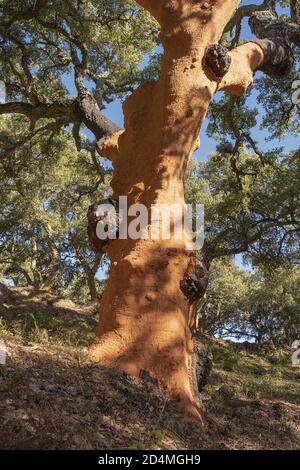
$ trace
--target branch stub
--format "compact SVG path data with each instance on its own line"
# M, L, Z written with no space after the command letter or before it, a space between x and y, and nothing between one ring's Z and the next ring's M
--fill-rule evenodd
M205 59L205 65L213 72L215 76L219 79L223 78L226 73L227 73L229 69L231 64L231 60L232 60L227 48L219 44L213 44L208 47L206 52Z

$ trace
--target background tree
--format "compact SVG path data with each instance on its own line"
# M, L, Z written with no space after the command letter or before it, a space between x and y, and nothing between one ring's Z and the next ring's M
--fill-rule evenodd
M257 266L267 262L275 264L286 263L299 264L300 198L300 169L299 150L287 153L279 149L262 154L252 153L243 145L236 154L230 144L218 146L216 153L211 154L208 161L197 164L195 160L191 161L186 176L186 201L193 203L203 203L205 207L205 254L207 265L215 258L245 253L248 261Z
M6 89L6 103L0 104L0 114L7 114L1 121L1 163L3 182L1 197L2 266L6 274L14 278L16 283L24 283L41 288L57 289L65 294L76 293L75 300L85 301L84 287L87 282L91 300L95 302L98 296L94 276L99 267L101 256L92 254L86 239L86 215L89 205L101 196L103 183L110 174L110 169L101 163L95 151L95 138L93 134L80 133L84 128L79 103L83 95L88 100L100 117L99 132L104 134L110 127L115 128L99 111L115 97L121 97L135 86L141 78L156 73L151 57L147 67L141 70L140 65L145 55L153 52L156 42L155 22L131 1L112 2L102 1L66 2L40 1L14 2L2 1L0 8L1 13L0 34L0 79L4 81ZM24 120L20 114L24 114L28 119ZM72 96L73 89L77 94Z
M1 139L7 141L13 150L9 153L6 148L3 152L0 166L2 186L1 211L0 225L1 229L1 245L0 260L3 276L12 278L16 285L27 285L61 294L73 296L74 300L83 301L88 300L84 291L86 286L92 302L98 302L98 296L95 275L99 268L102 257L93 253L90 249L86 234L86 213L93 200L108 189L106 180L109 176L101 165L97 156L84 150L77 152L72 136L62 131L52 137L50 142L47 131L41 132L26 142L27 129L20 117L8 117L0 122ZM24 145L16 145L23 139Z
M210 278L205 301L200 311L200 324L202 331L210 335L242 341L255 342L259 347L268 342L278 346L291 346L294 340L299 337L300 327L299 293L300 277L299 267L288 265L282 265L272 269L268 266L262 266L254 273L236 266L233 260L229 258L221 258L213 261L210 270Z

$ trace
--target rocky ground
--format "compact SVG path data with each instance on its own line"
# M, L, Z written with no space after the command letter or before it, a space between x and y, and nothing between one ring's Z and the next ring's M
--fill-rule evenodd
M291 366L290 351L266 348L259 352L249 345L240 346L224 341L205 339L212 354L214 366L209 381L202 394L208 420L208 427L204 432L185 420L177 411L174 403L168 399L159 387L89 362L86 347L91 339L97 316L92 308L77 305L70 301L28 289L9 289L0 285L0 340L4 341L7 349L7 363L0 366L0 449L9 449L300 449L300 368Z

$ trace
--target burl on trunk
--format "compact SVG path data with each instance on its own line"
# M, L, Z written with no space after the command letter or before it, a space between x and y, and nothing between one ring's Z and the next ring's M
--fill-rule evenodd
M139 0L140 5L149 10L161 26L160 39L164 48L164 53L159 80L155 82L144 82L123 104L125 122L124 131L115 132L111 138L100 144L100 153L112 161L114 170L112 182L113 196L116 200L120 195L128 197L128 204L141 203L150 209L152 204L184 204L184 175L189 157L195 148L201 126L214 93L218 90L225 90L240 95L251 84L254 71L262 65L265 56L262 45L252 42L245 44L227 54L219 47L208 47L218 43L225 26L239 4L239 0ZM180 240L114 240L107 244L106 249L111 261L111 269L108 282L100 307L100 320L91 350L92 359L108 367L116 367L137 377L144 371L161 382L172 396L176 397L187 416L206 423L193 379L192 362L194 347L191 332L193 299L184 288L184 281L196 268L194 252L186 250L187 234Z

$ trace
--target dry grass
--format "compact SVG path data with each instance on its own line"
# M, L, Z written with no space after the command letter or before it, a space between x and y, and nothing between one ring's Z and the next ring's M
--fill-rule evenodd
M300 449L300 369L291 367L289 351L267 350L258 354L250 353L227 342L219 341L208 341L214 358L214 371L203 395L210 427L205 431L199 430L195 425L185 422L172 403L168 400L160 389L120 373L89 363L85 346L90 340L96 317L92 310L60 299L50 298L33 292L2 289L0 293L0 336L7 346L8 360L6 366L0 366L0 448L17 449L262 449Z

